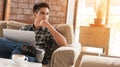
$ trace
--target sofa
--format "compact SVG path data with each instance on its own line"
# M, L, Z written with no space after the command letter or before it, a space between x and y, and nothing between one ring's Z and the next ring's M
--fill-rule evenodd
M64 24L58 24L53 26L57 26L56 27L59 33L60 32L67 40L68 44L69 45L60 47L53 52L51 59L49 63L50 64L44 65L42 66L45 67L74 67L77 59L80 53L81 49L81 45L78 43L74 43L73 41L74 37L73 39L73 33L70 25ZM23 26L28 24L20 22L14 21L0 21L0 37L3 37L3 30L4 28L9 29L18 29ZM0 52L1 56L2 54L2 52Z
M116 57L108 56L99 56L87 55L83 55L82 59L80 63L80 67L120 67L120 58Z

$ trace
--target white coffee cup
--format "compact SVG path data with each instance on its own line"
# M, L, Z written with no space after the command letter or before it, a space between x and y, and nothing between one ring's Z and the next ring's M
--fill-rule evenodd
M15 63L20 64L18 63L23 63L28 61L28 59L25 55L17 54L13 54L12 57L12 61Z

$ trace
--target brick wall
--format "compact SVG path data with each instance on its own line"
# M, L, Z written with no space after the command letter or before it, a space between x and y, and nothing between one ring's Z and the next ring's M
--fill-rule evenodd
M46 3L47 1L50 5L50 12L51 10L50 15L50 22L52 23L56 23L54 24L59 23L65 23L66 22L67 8L67 0L46 0Z
M11 8L10 12L10 16L9 20L13 20L20 21L28 23L32 23L34 21L34 17L32 11L32 10L34 3L41 2L45 2L49 3L50 7L50 20L49 18L50 23L55 24L65 23L66 19L67 12L66 14L67 10L67 0L11 0L11 7L9 8Z

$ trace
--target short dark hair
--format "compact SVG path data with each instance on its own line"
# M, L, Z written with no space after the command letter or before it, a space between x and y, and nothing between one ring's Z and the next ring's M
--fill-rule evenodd
M36 3L33 7L33 13L37 12L36 13L40 10L40 8L44 7L49 9L49 5L45 2L40 2L42 3Z

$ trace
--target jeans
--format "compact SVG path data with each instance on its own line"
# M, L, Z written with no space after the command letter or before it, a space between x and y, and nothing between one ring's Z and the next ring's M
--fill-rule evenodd
M0 38L0 51L6 53L11 53L11 55L14 54L22 54L21 47L22 47L22 43L10 40L6 38ZM28 61L33 62L37 62L37 59L35 57L26 55L24 56L28 57Z

